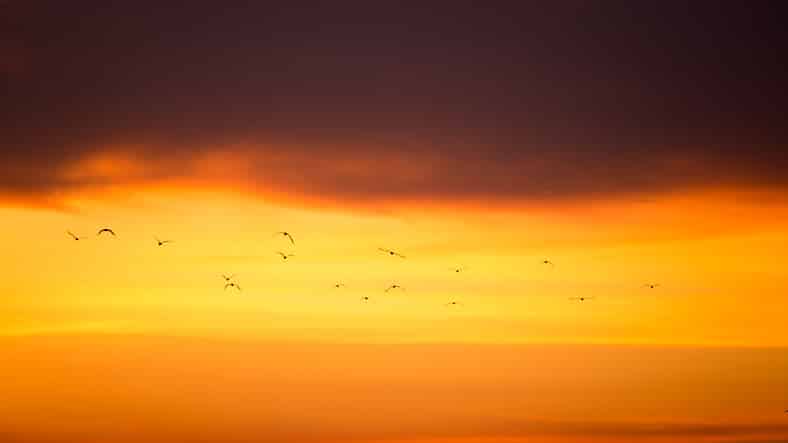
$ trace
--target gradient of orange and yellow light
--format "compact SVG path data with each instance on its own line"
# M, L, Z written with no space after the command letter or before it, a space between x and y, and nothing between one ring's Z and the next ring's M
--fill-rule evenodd
M4 208L0 227L6 235L5 277L0 284L6 300L0 324L7 335L49 331L145 332L348 342L445 342L520 343L524 342L737 345L788 345L788 330L781 326L788 307L782 288L788 283L781 264L786 262L788 206L775 194L714 192L589 202L552 202L519 207L462 205L451 208L412 203L384 210L367 207L284 205L242 195L178 189L145 189L132 193L124 191L121 203L112 203L113 194L71 196L67 202L72 211ZM235 273L244 291L239 294L222 290L221 273ZM95 233L100 226L112 226L118 233L118 238L96 238ZM377 247L396 248L409 257L403 260L379 254ZM286 229L296 237L295 247L272 233ZM566 299L581 295L596 298L592 303L574 304ZM297 256L285 263L274 252L278 250L293 251ZM392 282L406 287L405 293L383 293ZM176 240L171 246L156 247L153 236ZM66 229L88 237L78 243L67 238ZM458 310L442 306L451 299L465 304ZM658 290L643 289L645 282L660 282ZM468 267L461 275L450 271L455 265ZM370 296L371 304L359 303L360 296ZM348 286L338 290L332 285L339 280ZM548 257L556 267L540 263Z
M2 349L0 428L11 442L178 441L453 442L531 441L570 442L779 440L788 434L779 413L785 388L788 300L784 298L788 207L778 193L715 191L597 200L482 205L411 202L342 205L272 199L205 188L138 186L68 194L56 209L8 207L0 211L4 245L0 330ZM223 290L222 274L235 273L244 291ZM378 247L396 248L408 257L402 260L379 253ZM95 236L103 225L115 229L117 238ZM296 245L272 234L282 229L294 234ZM296 256L284 263L274 252L293 251ZM384 293L395 281L407 291ZM581 304L567 300L580 295L595 299ZM69 239L67 229L86 237L78 242ZM175 241L158 248L153 236ZM643 288L645 282L660 282L656 291ZM444 306L450 299L464 304L456 309Z

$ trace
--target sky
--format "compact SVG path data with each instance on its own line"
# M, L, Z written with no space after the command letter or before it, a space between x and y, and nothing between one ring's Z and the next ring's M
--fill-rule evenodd
M0 1L0 225L4 248L0 301L0 385L0 441L35 443L240 442L478 443L495 442L779 442L788 440L788 299L788 208L785 35L779 7L772 4L544 2L378 4L369 2L191 3L26 2ZM241 290L225 289L221 274L233 275ZM407 258L387 256L377 248L392 248ZM107 226L118 236L95 235Z

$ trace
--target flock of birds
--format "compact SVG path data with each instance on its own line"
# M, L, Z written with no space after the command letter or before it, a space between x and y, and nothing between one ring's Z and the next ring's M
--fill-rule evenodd
M236 279L234 274L228 275L222 274L221 277L224 281L224 290L230 289L241 292L242 288ZM378 248L378 251L388 256L403 259L407 257L396 250L384 248ZM291 246L295 246L295 240L289 232L285 231L279 231L272 234L275 236L280 236L289 240ZM570 297L568 300L581 303L594 300L594 296L579 296L575 297ZM385 294L391 291L405 291L405 288L395 282L384 289ZM97 236L108 235L116 238L116 233L110 228L104 228L98 229ZM154 236L157 247L162 247L174 242L172 240L163 240ZM281 251L275 251L285 261L294 256L296 254ZM642 286L650 290L658 289L661 285L658 283L647 283ZM455 300L451 300L443 305L447 307L451 307L462 306L462 303ZM73 240L78 241L86 237L77 235L71 231L66 232ZM464 272L466 268L464 266L451 268L451 272L458 273ZM555 264L549 259L544 259L541 264L555 268ZM370 297L365 295L361 297L360 301L367 304L370 300ZM333 285L337 289L345 287L344 283L338 282ZM788 415L788 408L783 412Z
M231 289L241 293L242 289L234 274L228 275L222 274L221 277L224 281L224 290ZM378 251L388 256L403 259L408 258L396 250L379 247ZM287 231L277 231L272 236L280 236L286 239L290 242L291 246L295 246L295 238ZM388 293L391 291L399 291L406 292L405 288L399 284L393 283L384 289L384 293ZM594 300L594 296L578 296L576 297L569 297L569 301L579 302L581 303ZM113 229L105 227L98 230L97 236L107 235L117 237ZM162 247L174 242L172 240L163 240L154 236L157 247ZM276 254L280 256L282 260L286 261L296 254L280 251L276 251ZM76 234L69 230L67 233L73 240L78 241L86 238ZM455 300L451 300L443 305L449 307L462 306L462 303ZM644 288L653 289L660 287L660 283L647 283L643 285ZM463 266L451 268L451 272L460 273L467 269ZM555 268L555 264L550 260L544 259L541 264ZM362 296L360 301L366 303L370 301L370 296ZM345 287L344 283L338 282L333 285L337 289Z

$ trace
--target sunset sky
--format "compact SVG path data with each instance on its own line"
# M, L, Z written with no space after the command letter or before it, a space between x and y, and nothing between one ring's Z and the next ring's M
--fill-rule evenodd
M788 161L786 35L782 11L765 3L730 6L716 2L656 3L566 1L501 3L262 2L256 5L191 2L167 6L149 2L0 2L0 222L3 274L0 285L0 443L356 442L360 443L681 442L775 443L788 441ZM221 274L233 274L242 291L225 290ZM407 258L389 257L377 248L393 248ZM107 226L118 236L95 235ZM296 254L285 262L276 251ZM276 231L292 233L293 245ZM154 238L174 240L160 248Z

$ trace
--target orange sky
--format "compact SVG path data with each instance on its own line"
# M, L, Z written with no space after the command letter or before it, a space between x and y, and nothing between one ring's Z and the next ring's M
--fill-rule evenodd
M783 326L788 303L784 297L788 207L779 196L761 191L712 191L612 200L543 203L515 206L399 204L348 206L269 202L259 194L231 193L200 187L119 186L107 191L68 194L53 208L4 207L0 221L6 245L3 311L0 315L6 397L0 425L12 441L94 442L115 434L118 442L226 438L232 441L492 442L505 441L585 442L654 441L780 441L788 435L781 412L788 381L788 329ZM243 292L223 291L221 273L236 273ZM377 246L395 248L409 257L403 260L379 254ZM294 247L272 233L286 229L297 239ZM101 226L112 226L118 238L95 237ZM296 256L283 263L276 250L294 251ZM67 229L87 237L77 243L66 236ZM176 241L159 249L153 236ZM86 421L98 408L104 410L97 423ZM595 299L581 304L567 300L578 295ZM406 292L383 292L396 281ZM644 282L661 282L657 290L643 289ZM456 309L442 306L452 299L464 304ZM459 276L450 270L456 265L467 267ZM540 264L545 257L557 266Z
M632 442L775 443L788 441L788 197L786 29L778 2L368 2L189 2L184 5L136 2L0 2L0 267L0 443L617 443ZM392 248L407 258L385 255L378 248ZM226 289L222 274L235 274L233 286ZM97 236L107 226L118 234ZM160 248L154 239L174 240Z

